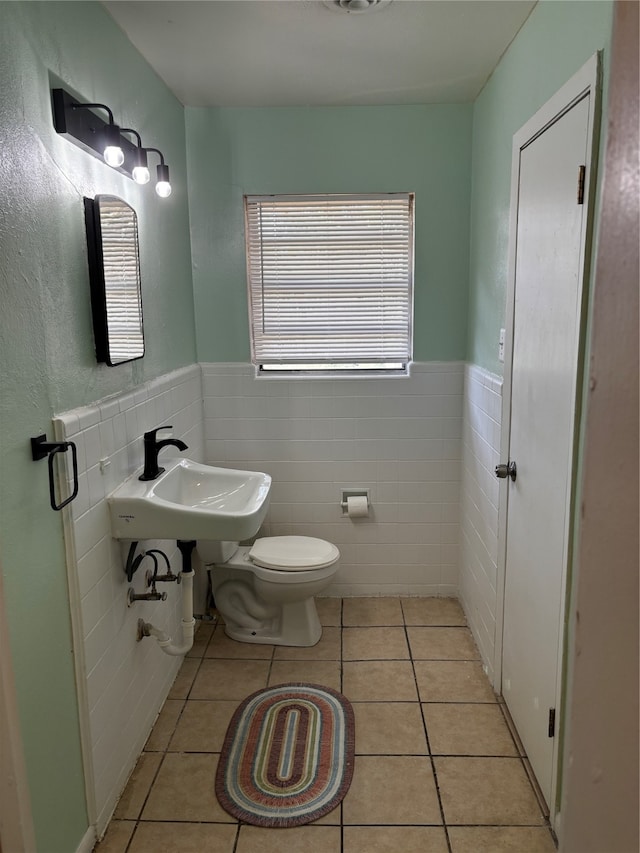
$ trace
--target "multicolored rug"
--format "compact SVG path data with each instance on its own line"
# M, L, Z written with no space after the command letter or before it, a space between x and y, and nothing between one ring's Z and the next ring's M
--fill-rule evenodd
M354 713L349 701L341 694L327 687L309 684L282 684L256 692L243 701L234 714L227 731L216 776L215 791L221 805L227 812L246 823L266 827L289 827L310 823L334 809L345 796L352 779L354 759Z

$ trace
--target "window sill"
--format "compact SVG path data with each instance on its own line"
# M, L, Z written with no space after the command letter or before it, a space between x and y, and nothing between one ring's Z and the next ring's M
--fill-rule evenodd
M283 369L273 370L263 370L259 365L254 365L256 379L269 381L274 380L337 379L372 379L399 378L404 379L410 377L411 362L403 368L395 369L356 369L350 370L346 369L300 370L287 370Z

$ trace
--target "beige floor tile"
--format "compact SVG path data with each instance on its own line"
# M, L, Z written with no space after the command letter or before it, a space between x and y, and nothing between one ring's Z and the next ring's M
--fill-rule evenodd
M223 625L219 625L216 629L204 653L205 658L251 659L271 659L273 652L273 646L268 644L246 643L234 640L225 634Z
M331 687L336 691L341 691L340 665L339 661L273 661L269 681L269 686L285 683L308 683Z
M448 849L444 829L439 827L381 826L346 826L344 830L344 853L448 853Z
M192 686L200 664L200 659L195 659L185 658L179 670L168 695L168 699L186 699Z
M400 627L367 627L363 628L343 628L343 660L368 660L409 659L409 651L404 628Z
M316 607L321 625L326 626L341 626L342 598L337 598L323 597L321 598L315 598Z
M161 753L143 753L139 758L132 774L119 801L114 814L115 819L132 820L138 819L163 757Z
M201 664L190 694L190 699L220 700L243 699L252 693L266 686L270 663L269 661L243 660L226 660L204 659Z
M95 853L232 853L238 835L236 853L371 853L445 853L447 846L421 715L426 718L452 853L553 853L555 846L520 760L494 694L484 672L458 600L438 598L323 598L316 601L324 635L316 647L293 649L235 642L224 635L222 626L201 625L191 657L185 659L146 746L120 800L112 823ZM269 683L310 682L340 689L340 652L343 656L342 692L355 704L357 757L352 785L342 805L311 825L281 831L241 825L217 803L214 787L218 756L231 718L240 701ZM410 639L414 663L409 662L403 619ZM344 816L342 849L340 824Z
M466 626L467 622L462 608L459 601L454 598L423 597L407 598L400 599L406 625L419 626Z
M343 598L343 625L352 627L383 626L400 626L404 624L400 602L399 598L381 597L372 597L368 598Z
M421 702L497 702L497 698L491 687L480 662L472 661L415 661L414 666Z
M221 808L217 800L214 789L218 758L216 754L195 754L167 753L149 795L141 817L145 821L178 821L236 823L235 819Z
M469 628L460 627L412 627L407 629L413 660L474 660L479 659L479 654Z
M172 752L220 752L229 723L233 714L239 705L239 701L215 701L193 700L187 702L169 745L168 749Z
M556 848L550 833L546 827L449 827L449 834L453 853L556 853Z
M435 765L446 824L454 825L474 824L507 825L535 825L544 823L540 809L519 758L489 758L463 757L441 758L435 757Z
M199 626L194 637L194 642L191 650L187 653L187 657L202 657L204 652L210 640L215 628L215 623L210 622L204 623L199 621L198 626Z
M517 750L498 704L425 704L423 708L432 755L503 756L517 756Z
M339 661L341 658L341 628L335 627L324 627L321 639L315 646L307 647L299 647L279 646L275 647L274 660L335 660Z
M422 717L418 703L382 702L355 702L353 706L355 718L356 746L356 754L387 754L422 755L428 752Z
M343 818L345 824L356 825L388 824L437 825L442 823L431 763L429 757L413 756L356 756L354 774L351 786L343 802Z
M351 702L366 701L413 701L417 699L417 694L412 665L409 661L359 661L357 662L344 662L343 667L343 693Z
M340 802L334 809L322 817L314 821L309 825L316 826L325 825L340 826L342 818L342 807Z
M237 831L236 825L227 825L199 823L172 822L144 823L139 824L128 853L208 853L212 851L219 853L232 853Z
M136 821L124 821L115 819L110 822L106 833L101 842L99 842L95 848L95 853L125 853L126 850L136 825Z
M241 825L236 853L302 853L340 853L341 847L341 833L339 827L329 827L319 826L315 824L285 829L265 828Z
M184 700L167 699L163 706L145 746L145 751L149 752L166 750L169 742L174 731L184 704Z

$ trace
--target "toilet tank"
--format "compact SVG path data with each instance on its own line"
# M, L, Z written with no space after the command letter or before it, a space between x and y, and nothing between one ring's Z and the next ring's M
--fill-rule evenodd
M205 565L218 564L224 563L231 558L238 548L239 542L207 540L197 540L196 549L200 558Z

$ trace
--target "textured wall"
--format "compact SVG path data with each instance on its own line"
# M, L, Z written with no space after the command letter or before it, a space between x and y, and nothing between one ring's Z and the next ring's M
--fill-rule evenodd
M512 140L513 134L598 50L608 47L611 28L612 5L610 0L588 2L559 0L542 0L536 7L474 103L472 177L468 361L502 376L503 366L498 359L499 329L504 325L507 271ZM608 54L605 50L605 85Z
M68 853L76 848L87 827L77 716L61 517L49 508L46 462L31 462L28 437L44 432L52 437L51 414L136 386L146 379L195 360L187 205L183 110L98 3L0 3L0 241L2 260L0 267L0 392L2 451L0 458L0 534L7 613L38 847L47 853ZM96 365L93 348L82 196L113 192L136 207L139 219L147 355L143 361L115 368ZM174 193L166 203L157 199L152 187L140 188L57 135L51 123L50 74L56 75L88 99L108 103L124 126L138 127L146 143L162 148L172 168Z
M465 358L468 272L471 104L418 106L250 109L186 109L186 116L197 338L199 361L249 361L243 207L243 194L415 191L415 282L414 357L417 361L458 360Z

